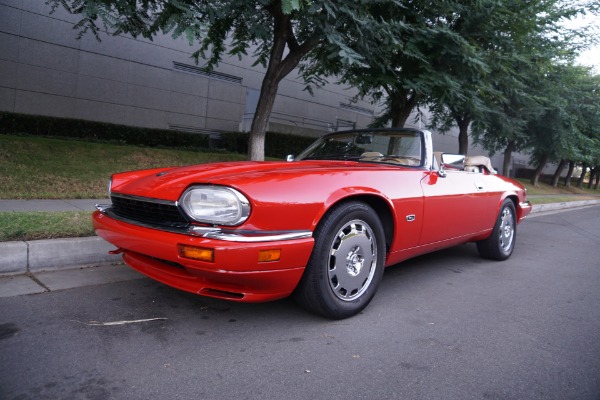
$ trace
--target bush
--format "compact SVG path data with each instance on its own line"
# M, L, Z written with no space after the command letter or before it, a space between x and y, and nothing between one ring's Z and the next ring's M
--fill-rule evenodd
M197 148L208 148L209 142L209 135L175 131L171 130L143 128L83 120L22 114L4 112L0 112L0 133L9 134L26 134L38 136L82 139L93 141L103 141L154 147Z
M315 141L315 138L296 135L273 132L267 132L265 144L265 157L284 158L290 154L297 155ZM243 154L248 153L248 133L240 132L228 132L221 134L221 144L225 149Z
M316 140L315 138L296 135L278 133L274 132L267 132L265 148L265 154L271 157L284 158L289 154L297 155L305 149Z
M227 151L244 154L248 154L248 134L243 132L225 132L217 134L208 134L184 132L171 130L143 128L130 126L83 120L42 116L4 112L0 112L0 134L24 134L40 136L81 139L91 141L99 141L153 147L207 149L216 147ZM298 154L314 141L314 138L273 132L267 132L265 148L265 155L269 157L285 158L287 154Z

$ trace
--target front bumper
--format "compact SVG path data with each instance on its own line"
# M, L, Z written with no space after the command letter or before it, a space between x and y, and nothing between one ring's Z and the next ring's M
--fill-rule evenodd
M532 210L532 206L531 202L527 201L526 201L519 203L517 212L518 216L518 220L517 223L519 223L525 218L529 215Z
M206 296L236 301L251 302L262 302L286 297L293 292L299 281L312 251L314 239L310 237L287 239L284 234L267 236L251 235L252 240L247 240L247 236L229 236L229 239L216 239L210 235L202 236L170 232L137 225L112 218L104 212L96 211L93 215L93 225L98 235L118 248L127 264L146 276L178 289ZM214 262L199 261L181 257L178 251L178 245L194 246L214 250ZM260 262L258 256L260 250L280 249L281 257L278 261Z

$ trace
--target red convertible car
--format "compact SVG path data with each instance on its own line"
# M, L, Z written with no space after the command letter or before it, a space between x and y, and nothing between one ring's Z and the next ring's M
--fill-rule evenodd
M287 162L230 162L126 172L113 175L110 184L111 205L98 205L92 219L97 234L117 247L128 265L151 278L179 289L205 296L241 302L261 302L292 296L306 309L331 318L345 318L360 313L373 298L386 267L418 255L467 242L475 242L482 257L498 260L507 259L514 250L517 224L532 210L523 185L495 173L487 158L433 153L431 132L409 129L339 131L320 138L296 158L289 157Z

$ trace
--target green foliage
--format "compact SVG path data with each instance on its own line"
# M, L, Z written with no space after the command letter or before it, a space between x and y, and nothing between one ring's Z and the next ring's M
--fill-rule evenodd
M17 133L41 136L71 138L102 141L134 145L156 147L199 148L209 148L209 136L204 134L198 134L169 130L153 129L82 120L3 112L0 112L0 133L11 134Z
M499 151L522 151L538 146L530 130L535 125L532 121L553 120L555 126L559 126L571 117L567 113L557 112L557 106L563 104L563 98L547 101L555 91L557 82L549 80L549 71L559 65L570 64L582 39L588 40L584 30L568 30L560 23L564 20L594 10L592 2L568 2L553 0L544 0L533 2L523 2L507 0L497 1L483 0L469 5L469 12L462 13L461 22L457 27L462 35L473 45L489 68L484 74L466 74L460 89L449 96L435 92L432 99L434 116L431 126L447 131L458 120L472 119L471 135L491 153ZM578 141L567 140L559 147L568 148ZM553 136L544 130L539 143ZM548 140L556 145L558 135Z
M360 63L340 65L336 59L328 59L326 54L322 54L317 63L313 63L310 67L325 72L342 70L342 81L359 88L361 95L371 95L375 101L384 101L385 110L380 120L391 120L393 126L403 126L414 108L426 103L434 93L451 98L455 94L459 94L465 76L475 75L480 76L488 69L476 49L455 27L461 22L461 12L468 16L471 8L457 2L432 2L424 0L415 1L381 2L370 3L364 8L382 22L350 43L352 50L363 57ZM374 48L371 43L379 43Z
M568 65L553 65L546 74L546 79L537 85L540 92L540 101L544 108L544 112L537 117L529 120L527 136L528 144L534 159L538 160L547 155L551 161L570 160L596 165L600 164L600 76L592 75L589 68L566 64Z
M177 131L143 128L82 120L12 113L0 112L0 134L23 134L39 136L76 139L159 148L167 148L190 149L203 152L212 152L222 150L242 154L248 153L248 134L241 132L221 132L213 136L218 137L213 145L211 138L206 134L181 132ZM289 154L298 154L313 142L314 138L297 135L268 132L265 153L269 157L284 158Z
M293 11L301 9L300 8L300 0L282 0L282 12L285 14L289 14Z

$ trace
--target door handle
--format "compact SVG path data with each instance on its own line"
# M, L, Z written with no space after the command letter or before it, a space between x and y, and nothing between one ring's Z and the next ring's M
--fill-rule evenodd
M475 186L478 191L483 191L484 189L484 185L479 183L475 183Z

